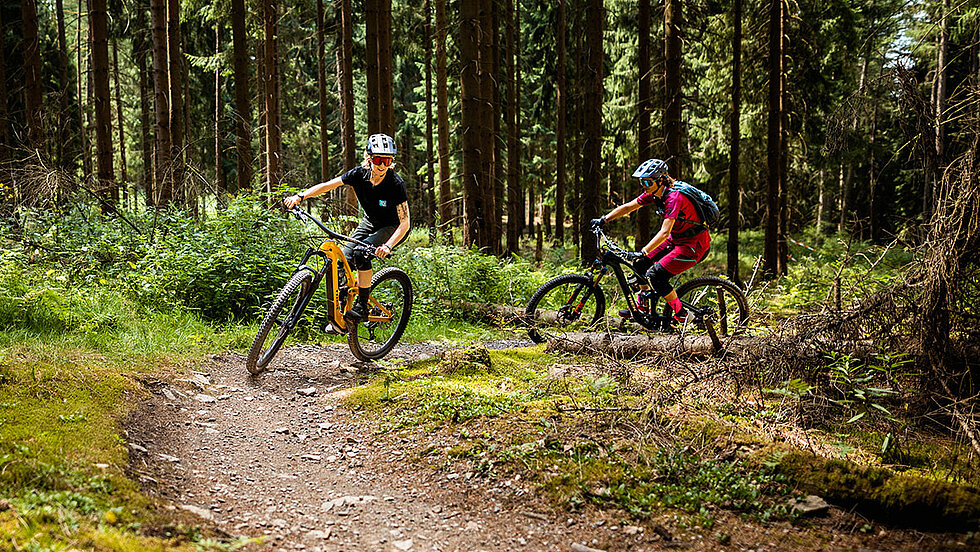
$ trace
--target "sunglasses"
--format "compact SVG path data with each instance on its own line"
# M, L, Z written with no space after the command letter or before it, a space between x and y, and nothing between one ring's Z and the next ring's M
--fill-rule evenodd
M371 158L374 165L381 166L390 166L393 162L393 158L391 157L374 156Z

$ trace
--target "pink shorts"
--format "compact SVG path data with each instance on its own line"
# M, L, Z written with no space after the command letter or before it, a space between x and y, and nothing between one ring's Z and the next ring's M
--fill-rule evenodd
M710 249L710 234L706 230L693 237L676 240L670 237L662 244L647 256L672 275L676 275L694 266L704 258Z

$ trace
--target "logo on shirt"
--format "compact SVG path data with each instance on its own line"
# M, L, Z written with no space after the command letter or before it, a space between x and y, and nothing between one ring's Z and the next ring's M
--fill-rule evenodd
M382 207L386 207L387 205L387 201L385 200L379 200L379 206Z

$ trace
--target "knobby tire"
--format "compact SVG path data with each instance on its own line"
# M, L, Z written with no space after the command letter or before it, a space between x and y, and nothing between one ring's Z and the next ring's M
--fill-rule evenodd
M400 289L402 296L402 304L397 306L398 312L398 320L386 323L395 324L392 334L376 347L371 346L374 342L371 338L367 320L352 324L348 323L348 344L354 356L363 361L376 360L386 356L398 342L407 327L413 304L413 290L410 278L404 271L396 267L386 267L374 275L372 279L371 292L373 298L375 289L389 281ZM369 302L369 310L374 307Z
M594 303L584 309L575 319L571 320L560 318L571 306L568 302L560 303L556 311L556 324L566 321L570 323L580 320L586 323L590 328L605 316L605 299L602 290L594 285L592 281L588 276L581 274L567 274L553 278L540 287L531 297L525 312L525 319L528 326L528 335L535 343L544 343L547 339L547 335L541 333L536 315L539 306L549 294L564 286L569 286L569 290L578 290L574 297L576 301L594 299Z
M293 274L271 305L265 314L247 357L246 368L253 375L258 375L263 371L281 347L301 315L306 296L313 292L312 287L312 277L309 271L303 270ZM279 330L270 344L266 348L266 341L271 330L278 325ZM282 311L292 302L285 319L280 318Z

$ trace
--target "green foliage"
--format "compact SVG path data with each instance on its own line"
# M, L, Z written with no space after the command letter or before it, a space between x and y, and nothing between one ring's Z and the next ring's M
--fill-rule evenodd
M851 415L846 424L854 423L871 414L889 421L896 421L895 417L885 405L900 395L897 388L900 378L911 375L904 370L905 366L912 362L906 355L879 354L874 357L874 362L863 362L847 354L831 353L828 367L830 383L837 395L834 402L846 409Z

